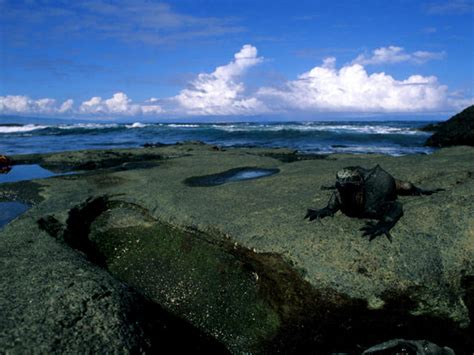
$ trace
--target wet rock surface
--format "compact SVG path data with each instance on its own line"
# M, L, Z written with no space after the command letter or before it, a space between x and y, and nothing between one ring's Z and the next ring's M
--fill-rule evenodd
M42 167L51 171L60 173L76 171L94 171L99 169L116 168L126 168L127 164L134 164L145 161L149 163L161 160L164 156L151 152L122 149L116 149L112 150L90 150L71 152L56 153L50 154L35 154L16 156L12 158L15 164L38 164Z
M453 355L455 354L453 350L447 347L442 347L442 348L435 344L424 340L416 340L394 339L372 347L364 351L362 355L368 355L372 354L377 355L402 354L427 355Z
M423 130L433 132L435 133L426 141L425 145L435 147L443 147L459 145L463 145L474 146L474 105L467 108L444 122L424 127Z
M145 349L160 350L159 339L172 339L177 333L190 349L224 347L234 353L361 352L388 339L422 339L454 349L458 353L472 352L474 289L474 209L473 148L463 147L444 149L428 156L408 156L404 157L336 155L323 159L286 162L271 155L292 154L280 150L232 149L221 151L202 144L189 144L119 151L122 157L131 156L131 161L121 161L120 165L141 162L128 169L117 169L117 165L100 161L108 157L102 151L54 154L39 157L43 162L58 166L77 166L84 159L97 161L100 167L85 174L60 176L41 180L0 185L0 198L30 201L32 208L4 227L0 234L1 289L0 350L60 352L81 350L139 352ZM308 206L325 206L331 193L319 188L332 182L337 171L344 166L372 167L377 163L397 178L411 181L421 188L445 188L443 192L418 198L402 197L405 213L392 231L393 244L381 237L371 242L360 237L359 229L367 222L338 214L316 225L302 220ZM280 170L275 175L210 187L186 186L182 180L193 177L210 176L241 167ZM151 305L159 311L136 311Z

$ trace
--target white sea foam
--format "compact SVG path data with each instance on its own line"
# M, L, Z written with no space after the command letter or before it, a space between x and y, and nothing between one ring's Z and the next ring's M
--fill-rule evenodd
M115 128L119 126L118 124L113 123L109 124L91 123L76 123L78 124L66 125L60 125L55 128L64 129L100 129Z
M262 125L240 124L228 124L224 125L220 124L222 125L212 125L211 127L218 130L222 130L228 132L242 132L263 131L269 131L282 130L277 127L278 126L266 125Z
M395 127L375 125L366 125L362 126L350 125L326 125L324 126L319 126L318 129L323 131L342 132L358 133L373 134L418 134L421 133L410 128L400 127Z
M148 126L150 125L139 122L134 122L133 124L129 125L125 125L127 129L128 128L143 128Z
M428 153L431 151L431 148L421 147L392 147L370 146L364 146L360 145L358 146L354 146L340 147L332 149L331 148L331 152L344 153L348 153L365 154L367 153L382 154L394 156L401 156L409 154L413 154Z
M424 134L424 132L417 131L410 128L402 127L395 127L376 125L366 125L362 126L352 125L330 125L306 123L304 124L292 124L270 125L258 125L240 124L218 125L211 125L212 128L229 132L275 131L299 131L303 132L308 131L320 131L322 132L327 131L337 133L353 133L376 134L408 134L412 135L419 134Z
M1 126L0 124L0 134L18 133L27 132L48 128L48 126L42 125L26 124L28 125L18 126Z
M198 128L201 126L198 124L166 124L167 127L176 128Z

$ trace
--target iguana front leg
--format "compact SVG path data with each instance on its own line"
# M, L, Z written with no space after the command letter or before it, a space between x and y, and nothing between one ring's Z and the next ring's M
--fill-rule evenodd
M311 221L318 219L318 220L328 216L333 216L340 208L340 203L339 194L335 191L331 196L327 206L321 209L308 209L306 214L305 219L308 218L310 222Z
M418 196L425 195L430 195L437 192L444 191L444 189L438 188L439 189L429 190L425 190L417 187L413 184L410 182L399 180L397 179L395 180L396 184L396 190L398 195Z
M384 204L383 206L382 217L377 223L373 222L369 222L363 227L359 230L364 231L363 236L369 236L370 241L380 235L385 234L391 243L392 242L392 238L389 232L397 222L403 215L403 208L401 203L397 201L392 201Z

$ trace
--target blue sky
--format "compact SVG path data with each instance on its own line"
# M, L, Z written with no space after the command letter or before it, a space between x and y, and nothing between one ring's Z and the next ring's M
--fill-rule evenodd
M185 0L179 1L42 1L0 0L0 33L1 49L0 76L0 114L72 117L135 117L152 118L184 116L250 116L350 114L434 114L454 112L473 103L474 0L310 1Z

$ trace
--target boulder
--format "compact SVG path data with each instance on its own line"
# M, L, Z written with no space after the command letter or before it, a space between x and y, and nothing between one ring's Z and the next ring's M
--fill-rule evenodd
M412 340L398 339L394 339L389 341L379 344L368 349L363 352L362 355L380 355L389 353L402 354L431 355L455 355L454 351L446 346L442 348L435 344L424 340Z
M474 105L465 109L461 112L452 117L447 121L432 125L428 125L422 129L426 131L433 131L434 133L431 137L427 139L425 145L435 147L443 147L459 145L465 145L474 146Z

